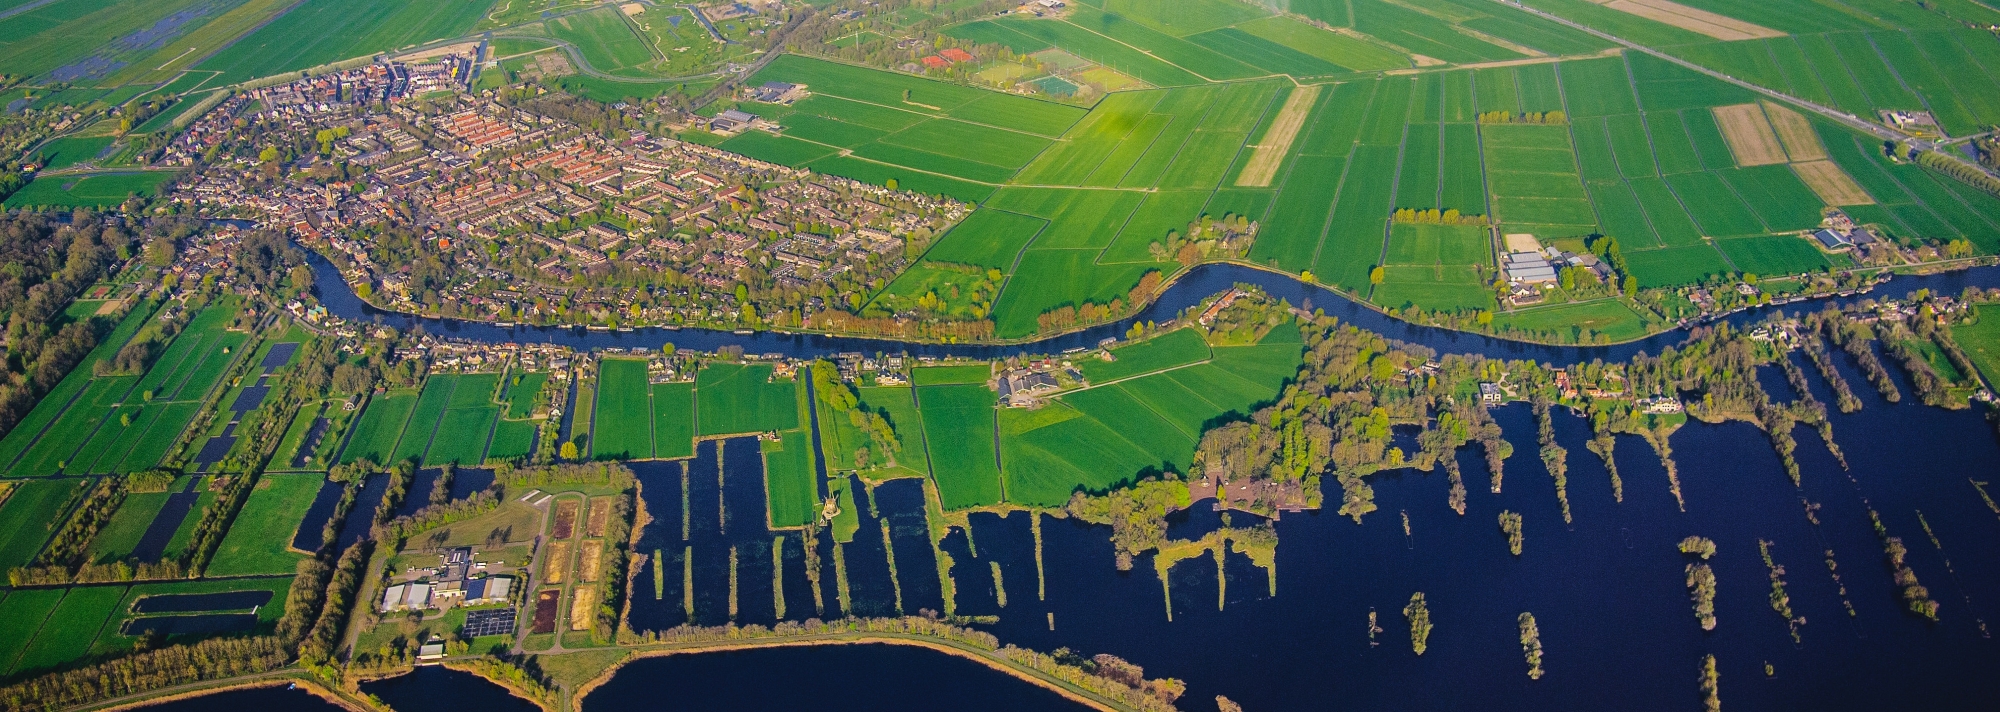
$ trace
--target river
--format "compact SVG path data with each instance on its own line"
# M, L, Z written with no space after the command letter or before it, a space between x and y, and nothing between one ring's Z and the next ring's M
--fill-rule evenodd
M1568 493L1575 521L1563 522L1552 479L1536 455L1535 424L1525 405L1495 411L1517 452L1505 463L1502 493L1490 493L1485 462L1470 448L1458 452L1470 495L1463 517L1449 509L1443 472L1393 471L1370 478L1379 510L1356 522L1331 512L1292 514L1279 521L1275 585L1242 554L1184 560L1170 574L1172 621L1148 555L1119 573L1106 528L1044 517L1040 570L1028 513L977 514L945 540L961 615L998 615L990 629L1001 641L1035 649L1114 654L1189 685L1182 707L1207 711L1224 694L1250 710L1700 709L1697 674L1704 655L1718 659L1721 698L1730 709L1984 710L2000 695L2000 649L1989 632L2000 596L2000 522L1970 481L1995 479L2000 442L1979 412L1924 408L1898 370L1903 403L1882 399L1844 354L1835 356L1866 407L1830 418L1851 469L1844 469L1810 429L1797 430L1802 483L1794 488L1762 432L1746 424L1690 424L1672 439L1686 508L1678 508L1660 461L1641 439L1620 436L1615 455L1624 487L1618 502L1582 419L1558 412L1557 438L1569 451ZM763 623L819 616L805 572L804 542L765 529L761 462L748 439L702 445L692 461L634 463L651 520L640 532L630 623L641 632L728 621L728 550L739 557L738 622ZM1025 684L932 652L822 647L664 658L629 667L581 705L587 710L680 709L683 694L703 708L766 709L798 701L831 709L967 709L941 702L941 685L994 709L1048 709ZM862 529L845 550L854 613L877 616L943 605L916 480L896 480L857 497ZM1657 349L1678 334L1603 349L1538 346L1403 324L1277 275L1227 266L1204 268L1182 280L1148 314L1169 314L1237 280L1254 282L1298 304L1309 298L1353 323L1443 351L1485 353L1563 363ZM887 350L882 342L812 336L655 330L607 333L424 321L433 333L486 340L559 341L576 346L743 346L747 351L806 356L846 350ZM1716 541L1717 627L1703 632L1692 613L1678 541L1692 534ZM1942 609L1934 624L1905 611L1870 510L1908 550L1908 564ZM1010 347L910 346L911 354L984 355L1092 344L1117 325L1034 345ZM1991 284L1990 270L1894 281L1876 294ZM1759 543L1768 541L1800 625L1797 643L1770 603L1771 579ZM1535 614L1547 676L1529 680L1515 622L1522 611ZM1422 656L1414 654L1402 608L1421 590L1436 627ZM1191 539L1222 525L1222 516L1199 505L1173 518L1170 536ZM1495 520L1503 509L1525 518L1525 551L1511 556ZM369 318L354 296L334 286L322 298L340 316ZM1795 397L1782 377L1764 374L1775 400ZM820 592L828 607L839 606L830 564ZM693 556L693 589L680 587L681 555ZM1807 365L1814 396L1835 402L1824 381ZM834 546L827 533L811 544L828 563ZM320 260L322 286L340 284ZM1383 629L1370 642L1369 612ZM693 521L681 522L683 496Z
M1406 343L1419 344L1444 353L1477 353L1492 357L1565 365L1593 360L1623 361L1640 352L1656 353L1686 337L1681 329L1614 346L1551 346L1415 324L1395 318L1324 287L1306 284L1292 276L1230 263L1203 263L1175 280L1151 305L1126 319L1039 341L1006 345L912 343L880 339L761 331L749 333L695 328L642 327L627 331L591 331L580 327L500 326L491 323L419 316L377 309L357 297L331 262L308 249L308 262L315 271L315 294L332 315L359 322L379 322L405 331L419 326L436 336L487 342L556 343L579 349L645 347L653 350L670 343L681 349L709 352L734 345L751 354L774 353L793 358L815 358L846 352L997 359L1020 354L1052 354L1075 348L1089 348L1110 337L1122 337L1134 322L1171 320L1183 310L1236 284L1252 284L1295 305L1324 310L1342 321ZM1955 295L1967 286L2000 287L2000 267L1986 267L1934 275L1896 277L1870 294L1814 300L1784 306L1746 310L1725 319L1738 325L1765 318L1776 308L1791 313L1875 297L1901 296L1920 289Z

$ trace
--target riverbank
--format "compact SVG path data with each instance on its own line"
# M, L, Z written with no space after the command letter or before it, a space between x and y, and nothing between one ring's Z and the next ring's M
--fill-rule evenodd
M331 687L326 686L302 669L288 669L245 678L233 678L195 683L69 708L76 711L119 712L172 702L214 695L234 691L284 687L294 687L350 712L378 712L374 708Z

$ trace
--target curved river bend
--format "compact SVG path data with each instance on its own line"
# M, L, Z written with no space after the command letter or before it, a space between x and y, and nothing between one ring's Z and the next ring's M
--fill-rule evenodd
M793 358L816 358L842 353L900 352L915 356L999 359L1014 355L1058 353L1069 349L1093 347L1107 337L1122 337L1135 321L1167 321L1204 299L1239 283L1255 285L1293 304L1323 310L1349 324L1375 332L1393 340L1426 346L1442 353L1475 353L1503 359L1528 359L1561 366L1593 360L1624 361L1641 352L1655 353L1685 338L1682 330L1672 330L1638 341L1608 346L1552 346L1416 324L1397 319L1331 290L1286 275L1235 264L1210 263L1197 266L1173 282L1152 304L1130 318L1039 341L1006 345L916 343L882 339L759 331L747 334L699 328L669 329L645 326L628 332L587 330L579 327L501 326L485 322L419 316L377 309L357 297L333 263L308 249L308 260L315 272L315 293L331 314L357 322L375 321L404 330L420 326L433 335L492 343L557 343L581 350L609 347L655 349L670 343L678 348L709 352L735 345L752 354L776 353ZM1898 297L1921 288L1953 295L1968 286L2000 287L2000 267L1986 267L1936 275L1897 276L1874 293ZM1870 295L1801 302L1787 307L1796 310L1856 302ZM1746 310L1725 319L1738 325L1763 318L1772 307Z

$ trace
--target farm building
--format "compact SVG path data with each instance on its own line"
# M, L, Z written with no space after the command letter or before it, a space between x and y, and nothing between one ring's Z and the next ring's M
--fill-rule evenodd
M1540 253L1530 252L1513 252L1506 255L1502 265L1509 281L1524 284L1554 283L1557 277L1554 267Z
M709 130L718 134L731 135L755 126L759 116L738 110L733 109L722 112L709 121Z

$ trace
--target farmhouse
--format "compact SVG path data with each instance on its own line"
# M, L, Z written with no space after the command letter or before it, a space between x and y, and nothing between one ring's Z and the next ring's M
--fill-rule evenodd
M796 101L807 96L806 85L772 81L751 89L747 93L749 99L763 103L791 105Z
M1502 265L1509 281L1521 284L1542 284L1555 282L1557 277L1554 267L1540 253L1530 252L1515 252L1507 254Z
M739 110L731 109L722 112L709 121L708 128L711 132L726 135L732 135L753 127L760 117Z

